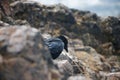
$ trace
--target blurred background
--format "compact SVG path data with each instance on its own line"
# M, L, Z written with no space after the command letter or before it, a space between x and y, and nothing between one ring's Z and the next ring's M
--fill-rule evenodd
M81 10L85 10L86 12L86 10L90 11L94 13L97 13L97 15L102 17L113 16L117 16L115 17L120 16L120 0L34 0L32 1L37 1L43 4L51 5L61 3L67 6L67 7L76 9Z

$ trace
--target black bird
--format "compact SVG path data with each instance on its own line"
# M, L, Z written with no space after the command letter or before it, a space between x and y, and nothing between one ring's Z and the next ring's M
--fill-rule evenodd
M55 59L60 55L64 48L68 53L68 40L63 36L59 36L55 38L52 38L45 40L45 43L48 47L50 51L50 53L53 59Z

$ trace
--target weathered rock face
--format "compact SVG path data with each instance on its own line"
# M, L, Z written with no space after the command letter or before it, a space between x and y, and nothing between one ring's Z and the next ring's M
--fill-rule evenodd
M30 25L39 28L43 28L44 26L44 31L45 31L53 35L55 35L64 34L69 36L73 38L75 37L78 38L82 39L84 43L84 45L89 46L91 46L96 49L99 53L104 54L108 54L119 53L119 44L116 43L119 43L119 36L116 36L116 33L119 33L119 31L115 31L120 29L114 29L108 25L103 25L106 23L112 22L109 20L114 20L111 18L107 20L103 21L95 14L88 12L73 10L68 9L68 8L63 5L59 4L54 6L47 6L40 4L28 1L27 2L23 1L25 2L19 1L17 1L11 4L13 11L14 15L14 19L16 20L18 19L27 20ZM116 18L114 21L115 22L110 24L113 26L119 26L119 19ZM111 29L112 31L114 33L111 33ZM106 29L107 29L108 32L106 32ZM106 28L104 28L105 26ZM117 51L114 51L115 50Z
M19 2L16 2L12 4L11 5L13 9L14 17L16 19L24 19L28 21L31 25L38 28L42 26L42 24L45 24L49 22L49 21L52 22L60 23L65 24L63 23L67 24L65 23L70 24L74 24L75 22L75 20L70 10L71 9L69 9L66 7L60 4L53 6L47 6L32 2L23 2L17 1Z
M101 80L119 80L120 78L120 72L108 73L100 72L102 73L100 73L102 77Z
M73 66L67 59L65 60L55 60L54 62L58 67L59 70L63 77L62 76L62 80L67 80L68 78L69 77L73 75L74 74L73 71Z
M86 80L94 80L101 79L101 75L98 73L101 71L110 73L113 67L115 67L116 67L115 70L116 69L120 67L117 66L117 68L116 65L116 63L113 64L115 65L111 65L112 63L110 64L108 60L105 59L105 57L97 53L96 50L89 46L84 46L82 41L81 41L77 39L75 40L76 39L70 40L69 38L69 53L66 53L64 50L63 52L56 61L58 62L56 62L60 69L63 70L64 73L66 73L65 80L70 76L71 77L67 80L71 79L69 80L78 80L76 79L80 80L78 79L83 80L81 79ZM66 62L68 62L72 65L70 65ZM111 59L110 63L112 61ZM104 77L103 75L102 77ZM77 76L78 75L80 76Z
M117 56L113 56L113 52L119 54L120 50L120 40L119 36L120 30L120 19L118 18L113 17L109 17L105 19L102 19L95 14L88 11L81 11L70 9L61 4L59 4L51 6L46 6L38 3L32 2L29 0L10 0L11 4L12 12L13 16L11 17L5 16L0 14L1 15L0 20L0 76L0 80L41 80L79 80L107 80L112 79L119 80L119 76L118 78L120 67L119 69L120 63ZM69 51L68 53L64 51L63 52L53 63L52 61L48 50L44 44L43 39L46 38L50 38L55 36L58 35L64 35L68 38L69 44ZM31 28L34 27L36 28ZM56 66L53 65L55 64Z
M114 54L120 54L120 50L119 52L120 48L120 34L119 36L120 32L120 19L113 17L110 17L106 18L103 22L102 20L101 26L102 30L105 34L108 40L108 41L112 42L112 44L115 50Z
M0 64L0 80L35 80L49 80L54 79L59 80L59 73L55 68L51 59L50 54L48 50L44 44L43 40L40 33L37 29L33 28L32 28L29 26L16 26L18 25L14 26L4 27L0 29ZM55 70L57 72L56 77L54 74Z

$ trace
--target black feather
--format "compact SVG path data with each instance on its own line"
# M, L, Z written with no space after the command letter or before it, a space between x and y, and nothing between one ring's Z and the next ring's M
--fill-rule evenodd
M68 46L67 48L68 40L63 36L58 36L58 37L45 40L45 43L48 47L50 51L50 53L53 59L55 59L60 55L64 48L68 53Z

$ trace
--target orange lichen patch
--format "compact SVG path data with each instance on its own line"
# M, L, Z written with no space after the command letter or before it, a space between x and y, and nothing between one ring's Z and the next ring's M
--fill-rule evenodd
M60 30L56 29L58 30L54 30L53 32L55 35L59 35L60 34Z
M58 80L58 78L62 76L60 75L59 71L52 69L51 71L50 69L51 75L50 77L53 79L51 80Z
M39 48L43 48L43 45L42 44L38 44Z
M16 27L12 27L12 25L10 28L6 28L6 27L0 29L0 35L4 35L5 34L10 35L16 31ZM6 33L6 31L7 31L7 32Z
M88 53L84 51L78 51L80 52L76 52L75 54L78 59L82 61L82 64L86 67L92 69L90 70L98 71L102 69L103 68L99 65L98 65L96 60L93 56Z

